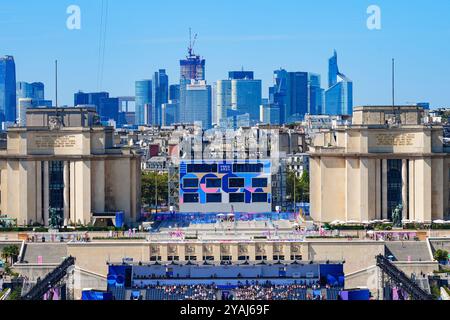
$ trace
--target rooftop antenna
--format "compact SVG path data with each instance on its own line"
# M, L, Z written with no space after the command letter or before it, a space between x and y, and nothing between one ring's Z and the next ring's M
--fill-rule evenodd
M55 103L56 111L58 114L58 62L59 61L55 60Z
M399 105L396 109L395 104L395 60L396 59L392 58L392 106L395 117L396 124L400 124L401 120L400 115L400 107Z

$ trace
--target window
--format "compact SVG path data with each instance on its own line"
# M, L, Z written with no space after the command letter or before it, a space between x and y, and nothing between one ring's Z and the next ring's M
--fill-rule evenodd
M207 178L206 181L206 188L221 188L222 184L222 180L217 178Z
M221 261L231 261L232 260L232 256L221 256Z
M187 172L190 173L210 173L217 172L217 164L188 164L187 167Z
M245 194L243 193L230 193L229 196L229 202L232 203L241 203L245 202Z
M255 259L257 261L266 261L267 260L267 256L256 256Z
M297 260L302 260L302 255L291 255L291 259L292 261Z
M198 193L186 193L183 195L183 199L184 203L198 203L199 201L199 197Z
M161 261L161 259L162 261L161 256L151 256L150 259L150 261Z
M250 260L249 257L250 256L239 256L238 259L238 261L246 261Z
M168 261L179 261L179 256L168 256Z
M262 203L267 202L267 193L253 193L252 196L252 202L255 203Z
M183 188L198 188L199 180L198 178L187 178L183 179Z
M197 260L197 256L185 256L185 261L195 261Z
M229 178L229 188L241 188L245 186L245 179L243 178Z
M281 261L285 260L285 256L283 255L274 255L273 258L274 261Z
M206 261L214 261L214 256L203 256L203 260Z
M255 188L266 188L268 184L268 179L266 178L253 178L252 181L252 187Z
M258 173L263 171L263 164L259 163L260 164L233 164L233 172L245 172Z
M222 194L220 193L217 193L213 194L206 194L206 199L207 203L221 203L222 201Z

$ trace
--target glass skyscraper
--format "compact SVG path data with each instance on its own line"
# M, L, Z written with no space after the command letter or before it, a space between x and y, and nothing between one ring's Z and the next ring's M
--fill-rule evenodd
M180 119L182 123L190 123L188 124L201 123L202 129L210 129L212 121L211 96L211 86L207 85L205 81L198 81L192 80L191 84L186 84L185 95L185 102L184 107L180 111Z
M117 123L119 119L119 98L102 98L100 101L99 107L98 109L98 113L102 121L114 120Z
M262 84L261 80L253 80L253 72L249 71L230 71L228 80L220 80L216 82L216 107L217 123L221 123L221 120L228 116L228 110L234 110L234 116L248 114L251 122L258 122L260 117L260 107L262 99Z
M329 115L351 115L353 112L353 82L347 77L339 71L337 59L337 54L335 50L333 56L329 60L329 88L325 92L325 113Z
M17 96L17 102L20 98L27 99L32 99L32 106L35 107L41 106L50 107L52 106L52 100L45 100L45 87L43 83L39 82L27 83L29 82L17 82L16 90Z
M81 105L92 105L96 107L96 111L99 112L100 104L101 100L107 98L109 98L109 93L107 92L100 92L86 93L79 91L80 92L74 94L74 106Z
M161 108L163 104L168 102L169 88L169 80L165 70L160 68L159 72L155 72L153 77L152 84L152 125L162 125L162 112Z
M314 114L318 114L322 113L323 107L323 91L321 88L321 82L320 75L307 72L288 72L283 69L274 71L275 85L269 89L270 103L276 105L280 111L280 123L288 123L303 120L306 113Z
M137 125L143 125L148 124L145 118L145 106L152 103L152 80L142 80L135 82L135 118L136 116L135 123Z
M0 58L0 122L15 122L17 113L16 106L17 102L16 97L16 83L15 64L13 56L5 56Z

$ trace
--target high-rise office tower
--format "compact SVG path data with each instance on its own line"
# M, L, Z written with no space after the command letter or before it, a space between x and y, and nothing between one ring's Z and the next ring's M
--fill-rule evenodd
M313 73L308 73L308 87L309 91L308 104L308 113L311 115L319 115L324 113L324 89L321 88L321 79L320 75Z
M329 88L325 92L325 113L329 115L351 115L353 112L353 82L347 77L339 71L337 59L337 54L335 50L333 56L329 60Z
M264 124L275 125L280 125L280 113L279 106L277 105L272 104L267 101L263 101L263 102L260 107L260 122Z
M15 64L13 56L5 56L0 58L0 122L15 122L17 113L16 108L16 83Z
M33 108L33 100L30 98L19 98L18 101L18 108L17 122L19 125L20 126L26 126L26 113L28 109Z
M170 100L166 103L162 104L162 126L169 126L179 122L180 115L179 108L179 102L176 100Z
M191 83L186 85L185 94L185 101L184 108L180 110L180 118L181 122L193 124L197 123L201 124L203 129L210 129L212 120L211 107L211 86L206 84L206 81L202 80L198 81L194 80L191 80Z
M21 98L27 98L32 99L32 107L52 107L52 100L45 100L45 87L43 83L39 82L27 83L29 82L17 82L16 89L17 102Z
M109 93L107 92L99 92L85 93L81 91L80 91L74 94L74 106L81 105L91 105L96 107L96 111L99 112L100 104L101 100L107 98L109 98Z
M202 59L200 56L193 53L192 43L188 50L187 58L180 60L180 98L179 96L180 120L183 123L188 123L201 122L202 124L203 128L209 128L212 122L211 97L211 86L207 85L205 79L205 59Z
M323 107L323 91L320 86L320 75L307 72L288 72L283 69L274 71L275 85L269 89L270 103L278 106L280 113L280 123L287 123L304 120L305 114L321 114Z
M175 101L179 101L180 99L180 85L178 84L174 84L169 86L169 100Z
M146 120L145 113L145 104L152 104L152 80L143 80L135 82L135 125L143 125L148 124Z
M260 115L260 108L262 96L262 81L253 79L253 72L249 71L230 71L228 80L220 80L216 82L216 106L217 124L229 114L228 110L233 110L235 115L249 114L250 122L258 122Z
M221 120L227 119L227 110L231 108L231 80L218 80L215 84L215 96L216 94L215 103L215 112L216 118L214 122L217 124L219 124Z
M102 121L114 120L117 123L119 119L119 98L102 98L100 101L99 107L98 109L98 113Z
M160 69L159 71L154 73L152 84L152 113L153 111L152 118L152 125L162 125L162 112L161 108L163 104L168 102L169 88L169 80L165 69Z

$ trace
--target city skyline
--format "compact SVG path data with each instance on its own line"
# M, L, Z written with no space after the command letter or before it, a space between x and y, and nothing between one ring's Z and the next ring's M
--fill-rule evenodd
M449 2L437 1L432 8L421 2L409 9L409 2L399 0L394 4L387 1L377 1L382 13L382 30L369 30L366 26L368 1L357 1L350 3L334 3L326 0L316 4L287 0L282 5L261 1L262 6L256 6L254 1L243 3L222 4L211 11L212 4L200 0L194 7L180 1L150 4L137 1L125 7L109 1L102 85L98 86L101 1L89 2L80 0L77 4L81 10L81 30L66 29L66 9L70 2L57 3L46 1L24 5L7 1L0 12L0 24L13 26L21 24L21 28L1 28L0 35L3 46L0 55L15 56L17 81L42 82L46 85L47 99L54 100L54 60L58 59L60 64L59 81L59 100L61 105L71 105L73 94L79 90L87 92L108 91L113 96L133 95L135 80L150 79L154 72L166 68L170 84L179 83L179 62L187 53L189 26L198 36L194 51L207 60L206 79L210 84L225 77L229 71L243 69L255 71L255 79L262 79L263 98L268 98L268 87L273 85L273 71L281 67L289 71L301 71L321 74L322 88L326 88L327 60L336 48L340 66L354 82L354 105L391 103L390 86L391 58L396 58L397 92L396 99L398 103L429 101L433 107L449 105L448 98L442 95L449 83L446 76L450 69L443 61L450 52L450 46L445 38L450 36L450 24L444 14L450 10ZM147 28L141 22L151 5L153 23ZM209 12L208 17L199 22L189 17L196 12L202 13ZM410 77L410 66L415 66L415 77ZM18 12L19 5L21 14L12 16L7 12ZM31 60L29 46L35 49ZM339 17L332 14L339 7ZM230 15L238 22L230 23ZM410 21L423 21L419 25ZM176 5L178 10L169 10Z

